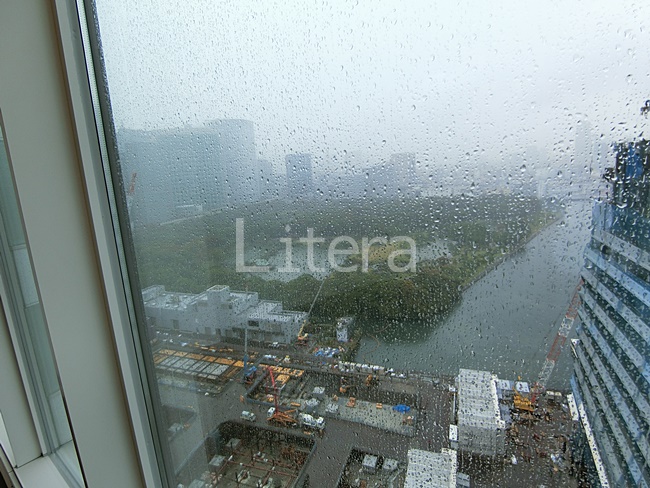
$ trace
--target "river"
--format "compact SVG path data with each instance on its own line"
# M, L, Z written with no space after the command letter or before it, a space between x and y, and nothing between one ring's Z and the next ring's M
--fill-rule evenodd
M449 314L435 323L417 324L403 324L389 333L381 332L382 326L365 324L367 332L355 359L359 362L385 365L400 370L415 370L446 374L457 374L459 368L488 370L506 379L536 380L546 355L553 341L579 279L579 270L583 263L582 254L589 238L591 217L591 201L575 201L568 204L563 218L543 230L526 245L525 249L510 257L464 292L461 303ZM571 359L570 346L568 342L548 384L549 388L568 389L571 371Z

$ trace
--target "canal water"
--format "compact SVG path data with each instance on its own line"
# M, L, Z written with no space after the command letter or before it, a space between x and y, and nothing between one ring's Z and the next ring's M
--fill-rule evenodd
M356 357L357 362L380 364L400 370L415 370L454 375L462 368L489 370L506 379L536 380L546 355L553 341L579 279L579 270L583 263L582 254L589 238L591 218L591 201L575 201L568 204L563 218L545 229L529 242L525 249L510 257L464 292L462 302L449 314L436 322L405 324L390 327L374 324L364 324L366 333ZM549 384L549 388L568 389L572 359L568 340Z

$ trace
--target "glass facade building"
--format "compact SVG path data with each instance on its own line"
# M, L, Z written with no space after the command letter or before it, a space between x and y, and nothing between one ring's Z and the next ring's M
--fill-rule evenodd
M648 358L650 343L650 286L648 279L650 268L650 255L648 251L648 177L650 173L647 140L638 143L622 144L616 148L616 166L604 175L612 185L611 198L594 205L592 238L585 250L585 265L582 272L583 284L579 314L582 323L578 330L578 340L574 341L575 373L572 382L574 394L587 426L588 437L593 436L596 444L592 446L601 485L624 486L650 486L650 474L648 470L650 418L650 364Z

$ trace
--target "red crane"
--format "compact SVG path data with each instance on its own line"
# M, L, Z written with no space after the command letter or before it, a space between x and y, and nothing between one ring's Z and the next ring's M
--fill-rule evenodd
M277 388L272 367L267 367L271 380L273 390L274 406L273 414L266 419L270 422L285 426L294 426L298 423L295 417L292 415L296 409L283 411L280 408L278 400Z
M583 284L582 278L575 289L571 302L552 345L547 355L538 380L533 386L531 398L531 403L535 403L540 394L545 390L548 381L553 371L567 338L571 331L575 319L578 313L578 309L581 303L579 292Z

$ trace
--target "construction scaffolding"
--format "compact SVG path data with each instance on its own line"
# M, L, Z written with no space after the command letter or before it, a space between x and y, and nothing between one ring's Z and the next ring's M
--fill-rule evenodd
M503 455L505 451L505 422L501 417L496 383L497 379L495 375L485 371L461 369L456 380L456 384L458 395L457 424L458 430L458 449L480 455L493 457Z

